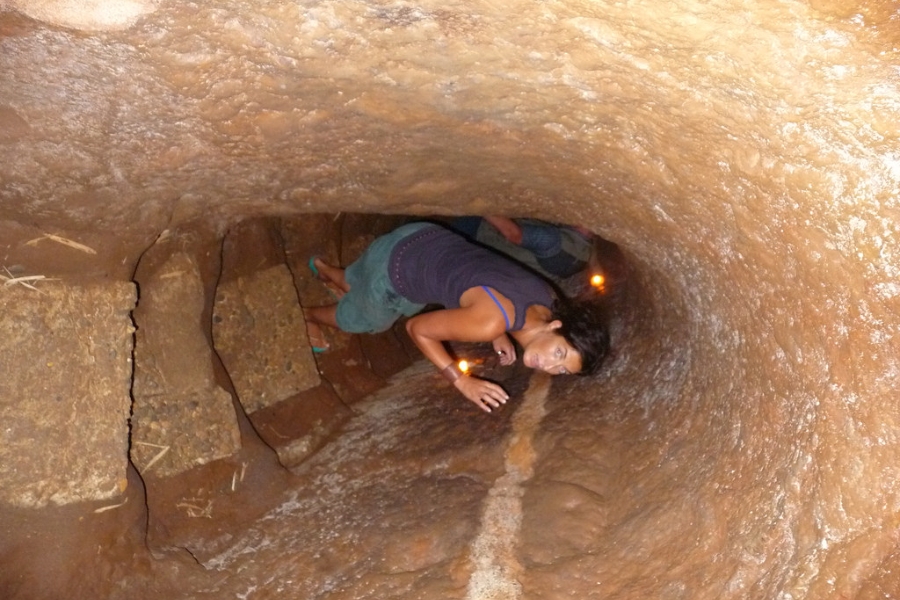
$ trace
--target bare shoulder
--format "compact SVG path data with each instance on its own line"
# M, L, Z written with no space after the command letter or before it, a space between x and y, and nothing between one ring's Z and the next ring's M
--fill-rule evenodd
M515 316L515 309L513 303L501 293L491 289L491 293L479 286L466 290L460 298L460 309L466 312L468 319L477 324L484 333L484 339L492 340L506 331L506 317L513 323Z

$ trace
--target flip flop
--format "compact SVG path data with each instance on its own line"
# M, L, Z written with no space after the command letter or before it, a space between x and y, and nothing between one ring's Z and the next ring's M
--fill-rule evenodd
M313 353L319 354L327 352L331 349L331 347L327 340L324 333L319 326L319 336L313 336L311 334L308 338L309 340L311 349ZM314 343L314 341L324 342L324 344L320 346ZM309 323L306 327L309 328Z
M313 353L320 354L327 352L331 350L331 346L325 338L323 333L321 338L309 338L310 344L311 349ZM324 342L324 344L320 346L314 343L314 339Z
M315 264L316 255L313 255L308 262L308 267L315 278L322 282L332 297L339 300L342 294L340 294L333 289L334 283L324 276L321 275Z
M314 276L318 279L323 280L315 264L315 259L317 258L315 255L309 258L308 267Z

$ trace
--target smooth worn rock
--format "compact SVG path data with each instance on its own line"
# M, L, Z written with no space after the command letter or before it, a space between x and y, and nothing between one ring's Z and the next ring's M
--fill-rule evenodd
M133 284L122 282L94 282L46 281L22 275L18 283L0 285L0 362L4 367L0 390L0 502L24 508L113 498L122 494L126 486L133 337L134 329L129 315L137 298Z
M31 17L52 24L80 30L96 31L124 29L134 24L139 18L156 10L156 2L149 0L8 0L12 6Z
M248 416L258 434L277 454L280 463L286 467L296 467L321 448L337 429L351 417L352 412L342 401L331 386L324 383L275 404L259 409Z
M188 594L218 596L239 595L252 587L264 595L286 586L303 598L334 594L371 599L396 597L463 598L468 577L470 544L481 526L480 504L503 469L503 450L513 410L505 411L492 419L479 419L479 411L436 374L430 366L420 363L397 375L388 386L356 406L357 414L343 428L342 435L295 470L299 484L284 497L283 502L224 546L208 550L199 539L189 550L205 567L223 575L214 585L195 587ZM233 566L246 554L257 557L252 566L238 574Z

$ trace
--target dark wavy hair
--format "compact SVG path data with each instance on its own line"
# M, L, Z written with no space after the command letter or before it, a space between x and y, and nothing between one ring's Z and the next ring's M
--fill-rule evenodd
M551 319L558 319L563 325L555 332L562 335L581 355L582 365L579 375L593 375L599 370L610 351L610 340L608 307L601 300L574 300L561 297L553 303Z

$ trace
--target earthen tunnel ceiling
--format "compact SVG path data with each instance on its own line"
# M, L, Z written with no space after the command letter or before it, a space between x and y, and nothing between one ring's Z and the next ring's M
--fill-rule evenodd
M445 215L504 213L582 224L622 247L646 296L620 336L615 362L605 377L618 392L607 397L606 414L646 445L631 456L634 477L670 490L645 516L658 521L687 518L705 533L690 548L720 540L730 575L713 574L720 587L663 586L672 597L833 597L889 591L900 510L897 388L899 344L900 82L900 7L894 2L693 1L415 2L203 2L0 0L0 275L8 279L42 276L87 283L80 300L90 304L90 284L118 285L112 312L92 315L99 320L128 314L138 261L155 245L201 228L219 238L247 219L345 213ZM0 288L6 323L26 316L21 285ZM9 383L0 385L2 415L28 399ZM129 377L118 364L110 366L112 379Z

